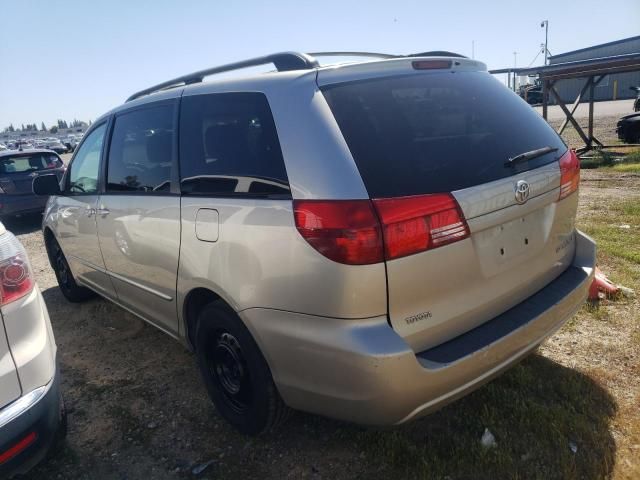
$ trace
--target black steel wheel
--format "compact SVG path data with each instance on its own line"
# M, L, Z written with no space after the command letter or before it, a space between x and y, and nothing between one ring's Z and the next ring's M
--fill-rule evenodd
M76 282L72 272L61 248L57 241L52 238L47 242L47 249L51 265L54 270L61 292L68 301L76 303L84 301L95 296L95 293L87 288L79 286Z
M273 381L270 370L259 348L248 330L232 309L220 301L215 301L203 308L199 315L195 346L198 364L210 397L222 417L242 433L256 435L274 428L286 418L289 410L282 400Z
M215 382L217 387L223 394L230 408L239 414L244 413L253 401L253 393L249 375L249 370L240 345L238 341L231 333L224 331L218 331L212 347L205 351L209 372Z

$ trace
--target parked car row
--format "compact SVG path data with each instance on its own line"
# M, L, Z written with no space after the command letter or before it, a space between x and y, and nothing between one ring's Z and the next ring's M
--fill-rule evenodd
M59 138L55 137L50 137L28 138L10 141L5 144L0 143L0 151L13 150L42 149L46 149L54 151L59 154L73 152L82 138L82 133Z
M221 416L242 433L259 434L280 424L291 408L368 425L395 425L418 418L475 389L527 355L568 320L585 300L595 266L595 244L575 228L580 168L577 156L535 111L486 72L485 64L459 56L426 55L322 67L306 54L286 53L243 62L242 66L274 63L279 72L203 84L207 71L173 80L131 96L130 101L97 119L78 146L66 171L43 152L40 165L31 157L9 157L7 180L16 183L16 169L33 176L32 195L49 196L42 221L45 246L63 296L71 302L83 302L99 294L172 336L194 352L204 383ZM211 73L235 69L231 66L212 69Z

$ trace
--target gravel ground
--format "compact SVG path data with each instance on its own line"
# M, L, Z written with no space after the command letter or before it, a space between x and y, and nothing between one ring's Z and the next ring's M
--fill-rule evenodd
M600 116L594 123L594 136L605 145L624 145L617 137L615 130L617 122L621 115ZM584 146L582 139L570 123L565 129L562 136L566 143L573 148L580 148ZM584 118L578 118L577 122L584 129L585 135L588 131L588 119ZM550 125L557 131L564 120L550 120Z

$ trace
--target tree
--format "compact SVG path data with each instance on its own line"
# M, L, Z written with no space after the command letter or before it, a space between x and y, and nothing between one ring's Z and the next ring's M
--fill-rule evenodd
M49 132L53 134L56 134L58 131L58 127L57 125L53 125L50 129Z
M43 121L41 124L41 129L39 129L43 132L46 132L47 130L46 126L45 125Z
M25 125L23 124L21 124L21 131L25 131Z

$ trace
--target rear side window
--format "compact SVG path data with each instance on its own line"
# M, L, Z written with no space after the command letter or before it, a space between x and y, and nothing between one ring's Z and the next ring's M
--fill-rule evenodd
M25 173L29 173L48 169L59 168L64 165L58 156L50 153L34 153L36 154L24 155L20 155L9 157L5 157L0 160L0 174Z
M557 160L568 149L552 128L528 105L488 74L479 72L446 72L390 77L327 86L322 89L358 167L370 197L379 198L449 192L507 177ZM558 151L509 167L503 165L510 157L546 146L556 147Z
M273 118L266 97L260 93L224 93L183 97L180 124L180 168L182 193L189 194L224 196L277 197L290 196L290 190Z
M132 111L116 116L109 152L107 172L107 191L115 192L158 193L169 192L172 165L174 132L174 106L170 104L163 104Z

